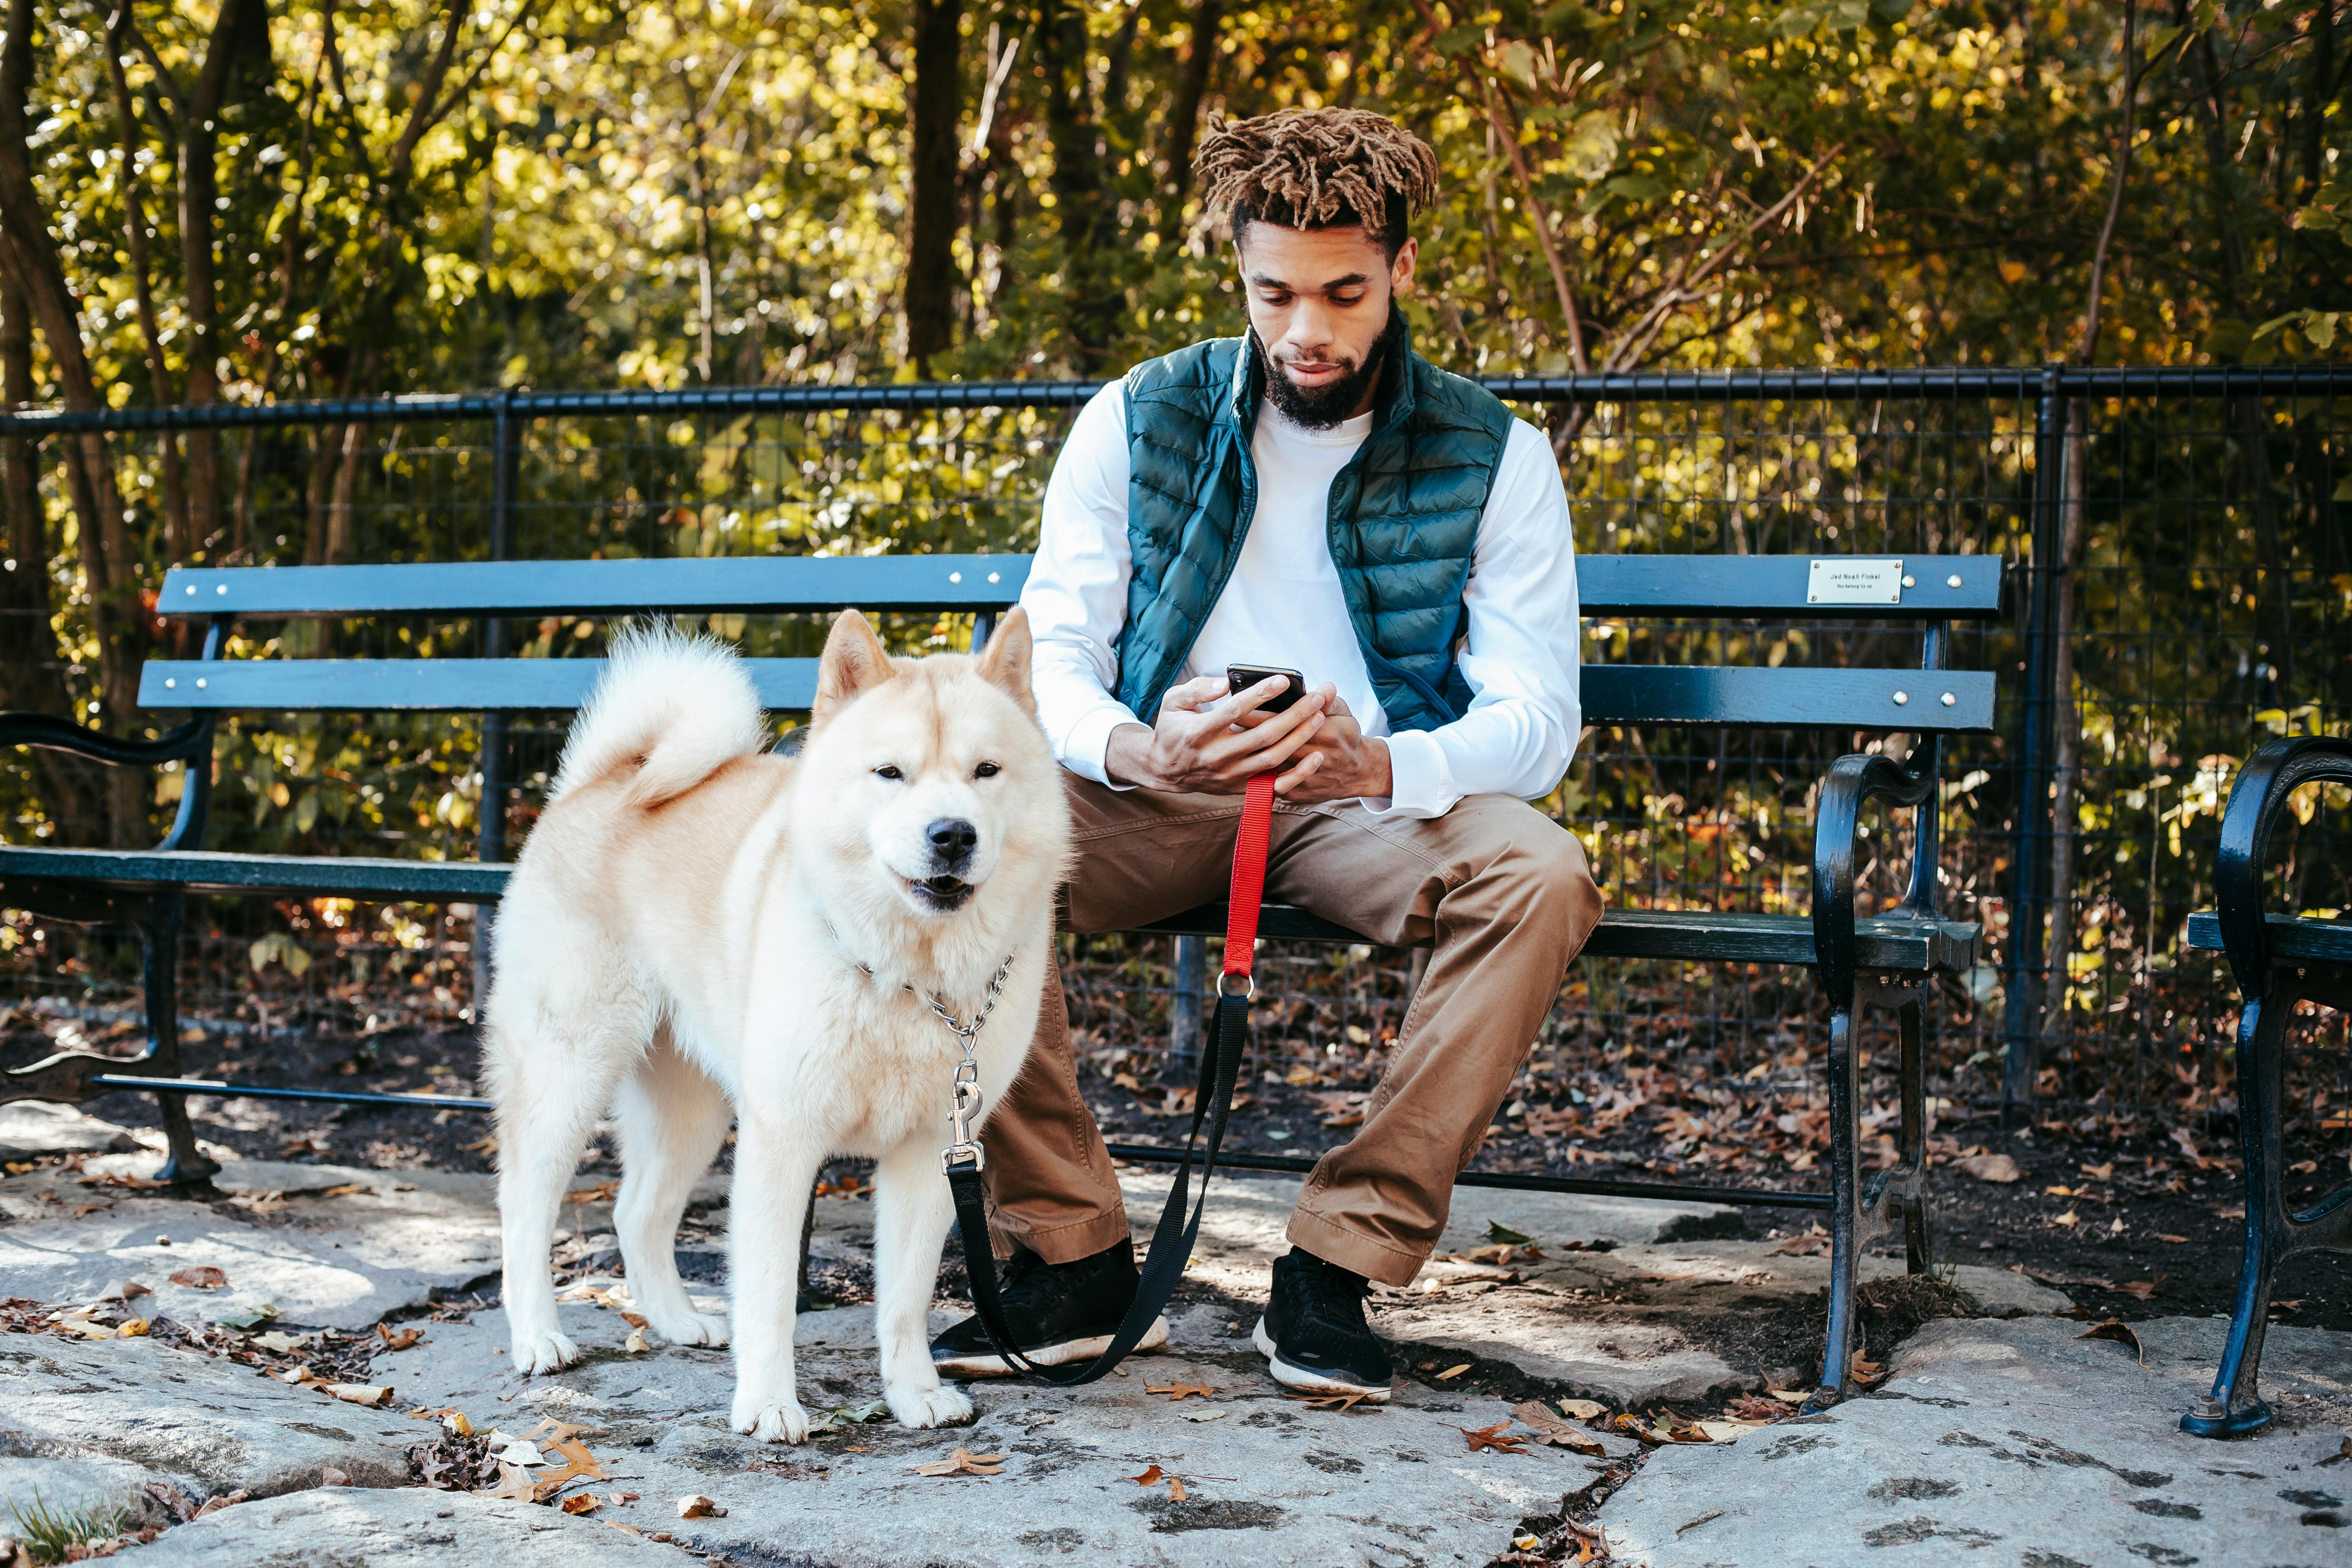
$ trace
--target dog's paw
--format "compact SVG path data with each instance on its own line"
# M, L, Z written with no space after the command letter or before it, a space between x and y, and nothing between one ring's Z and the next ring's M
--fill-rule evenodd
M555 1372L577 1360L580 1352L574 1343L561 1332L551 1330L518 1335L509 1350L517 1369L526 1376Z
M729 1323L725 1317L686 1310L671 1313L648 1313L649 1327L663 1339L676 1345L723 1347L730 1343Z
M809 1416L796 1397L788 1394L777 1398L763 1398L749 1394L738 1394L732 1407L732 1428L763 1441L800 1445L808 1435Z
M912 1428L928 1428L965 1424L972 1419L974 1412L971 1399L959 1389L944 1385L923 1389L906 1387L886 1387L886 1398L895 1417L903 1426Z

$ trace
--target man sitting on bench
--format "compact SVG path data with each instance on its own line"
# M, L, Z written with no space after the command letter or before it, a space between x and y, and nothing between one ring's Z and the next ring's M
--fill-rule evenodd
M1388 944L1435 944L1359 1135L1322 1158L1306 1184L1255 1340L1284 1385L1388 1399L1391 1362L1363 1316L1368 1280L1410 1282L1444 1230L1454 1177L1472 1157L1557 998L1566 968L1602 914L1580 842L1527 803L1556 786L1580 737L1578 600L1566 494L1549 443L1487 393L1415 355L1393 300L1411 285L1417 249L1406 226L1436 195L1436 160L1427 145L1383 116L1328 109L1232 122L1207 138L1195 163L1212 206L1227 209L1252 331L1148 362L1091 400L1076 419L1046 489L1040 543L1022 599L1035 637L1034 684L1042 721L1064 768L1078 855L1066 890L1069 925L1081 932L1128 930L1223 896L1247 780L1280 769L1265 893ZM1117 1175L1079 1089L1056 975L1024 1074L985 1127L986 1172L1007 1321L1025 1355L1048 1365L1098 1354L1135 1295L1138 1274ZM942 1371L971 1377L1006 1370L973 1318L934 1341ZM1308 690L1279 714L1263 707L1289 685L1278 677L1228 692L1225 670L1252 665L1303 672Z

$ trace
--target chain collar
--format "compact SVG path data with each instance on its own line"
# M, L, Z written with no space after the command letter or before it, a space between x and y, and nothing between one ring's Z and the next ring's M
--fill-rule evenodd
M957 1037L968 1054L973 1049L977 1039L998 1002L1016 955L1008 954L989 980L982 1005L969 1025L963 1022L937 993L919 993L911 984L902 984L901 991L922 997L947 1028ZM840 954L871 980L877 977L873 966L855 957L829 920L825 926Z

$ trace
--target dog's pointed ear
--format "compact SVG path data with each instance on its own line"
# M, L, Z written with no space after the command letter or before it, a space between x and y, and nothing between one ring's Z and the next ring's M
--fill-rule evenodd
M1024 609L1015 606L1002 619L979 658L982 676L1003 689L1034 718L1036 709L1031 677L1033 640Z
M862 612L845 608L835 618L822 654L811 721L818 725L858 695L896 675L886 649Z

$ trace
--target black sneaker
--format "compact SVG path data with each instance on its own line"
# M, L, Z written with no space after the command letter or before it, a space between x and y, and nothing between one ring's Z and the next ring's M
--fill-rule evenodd
M1391 1394L1391 1364L1384 1348L1367 1325L1363 1302L1370 1287L1365 1278L1297 1248L1275 1262L1270 1301L1254 1333L1255 1345L1268 1358L1274 1379L1286 1387L1319 1393L1360 1395L1370 1403L1387 1403Z
M1014 1347L1028 1360L1047 1366L1088 1360L1104 1352L1134 1298L1139 1278L1130 1244L1123 1241L1092 1257L1057 1267L1023 1247L1003 1267L998 1289L1004 1323L1013 1335ZM946 1377L974 1378L1008 1375L1012 1370L995 1351L976 1314L942 1331L930 1344L934 1365ZM1164 1317L1158 1318L1136 1349L1151 1352L1166 1346L1169 1327Z

